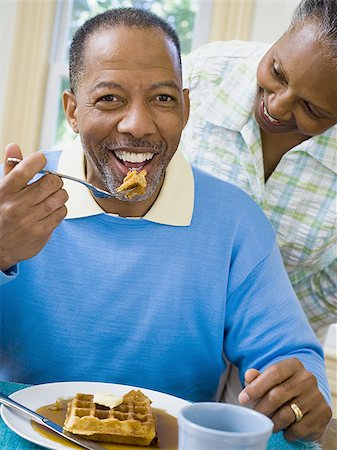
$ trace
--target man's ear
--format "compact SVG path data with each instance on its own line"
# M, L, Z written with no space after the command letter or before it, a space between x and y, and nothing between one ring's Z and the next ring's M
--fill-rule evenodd
M186 89L183 89L184 108L184 128L186 125L189 117L190 111L190 103L189 94L189 90L185 88Z
M69 90L65 90L62 97L63 103L63 108L68 122L74 132L77 133L79 132L77 116L77 101L75 95Z

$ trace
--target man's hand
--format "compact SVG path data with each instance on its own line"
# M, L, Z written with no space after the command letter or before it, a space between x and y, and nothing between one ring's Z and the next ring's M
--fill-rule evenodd
M245 377L247 385L240 393L238 399L241 404L253 404L254 409L270 417L274 423L274 433L284 429L284 437L289 441L294 441L299 439L310 440L317 440L322 436L332 416L331 410L318 388L315 376L306 370L301 362L294 357L280 362L269 367L262 373L254 369L246 370ZM294 403L299 407L303 414L303 418L296 423L294 410L289 406Z
M41 250L49 239L53 231L65 217L67 212L65 204L68 198L66 191L62 189L63 181L55 175L46 175L28 186L28 182L46 165L46 158L42 153L38 152L27 157L15 167L5 162L4 169L4 177L0 181L0 270L6 270L18 262L31 258ZM6 147L5 158L12 157L22 159L21 149L15 144L10 144Z

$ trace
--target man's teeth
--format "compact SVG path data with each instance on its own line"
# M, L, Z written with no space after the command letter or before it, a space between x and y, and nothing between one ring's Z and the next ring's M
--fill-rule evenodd
M125 162L137 163L141 163L145 161L153 159L154 153L139 153L120 151L116 151L114 152L117 158Z
M263 105L263 109L264 113L270 121L275 123L279 123L280 122L269 114L265 105Z

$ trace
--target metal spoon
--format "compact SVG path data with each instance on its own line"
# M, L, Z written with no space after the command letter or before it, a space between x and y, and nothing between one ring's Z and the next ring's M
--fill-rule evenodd
M115 198L116 194L111 193L98 188L84 180L78 178L52 171L44 169L43 169L38 172L38 173L43 174L51 174L82 184L92 191L95 197L102 198ZM6 161L8 163L15 166L16 165L22 161L21 159L12 157L8 157Z

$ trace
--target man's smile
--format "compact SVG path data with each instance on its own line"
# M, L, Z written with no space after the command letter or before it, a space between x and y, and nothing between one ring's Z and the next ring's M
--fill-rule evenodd
M147 173L151 172L157 159L156 156L163 151L165 146L161 143L153 144L151 145L144 142L143 145L132 143L121 145L116 143L112 145L112 143L103 146L104 150L108 152L111 168L115 167L120 174L120 176L125 176L129 170L135 170L139 171L146 167Z
M120 160L124 162L138 163L142 163L144 162L152 159L154 155L154 153L146 152L142 153L138 153L126 151L116 150L118 151L114 151L116 157Z

